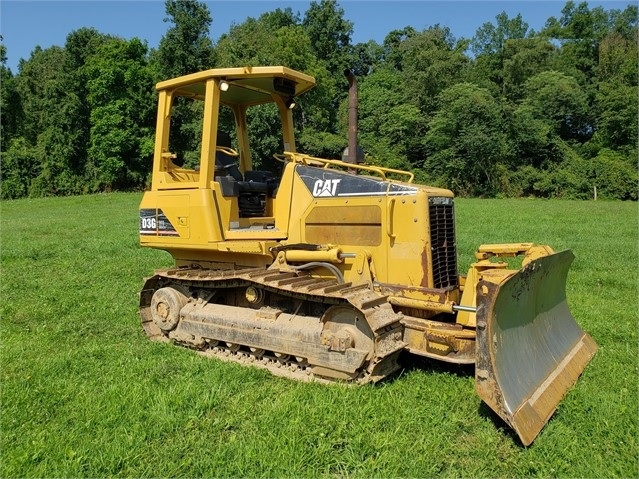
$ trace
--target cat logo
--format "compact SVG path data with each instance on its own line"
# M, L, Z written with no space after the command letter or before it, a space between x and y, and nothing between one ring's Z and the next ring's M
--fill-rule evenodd
M337 186L341 181L341 179L330 179L324 180L318 179L315 183L313 189L313 197L327 197L336 196L336 192Z

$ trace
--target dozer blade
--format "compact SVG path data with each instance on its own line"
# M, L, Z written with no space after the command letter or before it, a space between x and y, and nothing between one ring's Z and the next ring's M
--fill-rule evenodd
M518 271L489 270L484 272L477 286L477 327L476 390L481 399L514 429L525 446L530 445L551 417L560 401L576 381L597 350L597 346L591 337L581 329L571 314L566 301L566 279L574 255L568 250L534 260Z

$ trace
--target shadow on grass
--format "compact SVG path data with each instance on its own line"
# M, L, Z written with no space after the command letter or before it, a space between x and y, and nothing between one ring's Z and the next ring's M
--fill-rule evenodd
M475 371L474 364L457 364L441 361L420 356L406 352L402 352L398 362L400 366L399 375L414 371L428 371L438 373L443 373L466 378L474 376ZM388 377L391 378L396 377L397 373Z
M482 401L478 407L478 413L481 417L491 421L495 429L500 431L498 432L507 437L516 445L522 449L527 449L520 440L518 435L515 430L509 427L501 417L490 408L487 404Z

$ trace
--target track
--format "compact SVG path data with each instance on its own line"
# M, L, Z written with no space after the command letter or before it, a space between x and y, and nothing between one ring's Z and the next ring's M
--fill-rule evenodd
M401 313L396 313L385 297L369 289L367 285L340 284L334 279L313 278L308 273L264 269L216 270L175 268L159 271L147 280L140 295L140 312L143 329L151 340L170 341L196 350L204 355L266 369L275 375L303 381L335 381L357 383L377 382L398 369L397 358L406 345L402 340Z

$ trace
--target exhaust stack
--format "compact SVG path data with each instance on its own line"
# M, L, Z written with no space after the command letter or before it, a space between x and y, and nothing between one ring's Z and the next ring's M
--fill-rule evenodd
M363 162L363 151L359 148L357 140L358 128L357 122L358 120L358 103L357 80L351 69L345 69L343 74L347 77L349 84L349 106L348 125L349 129L348 136L348 146L342 155L342 160L349 163L355 164Z

